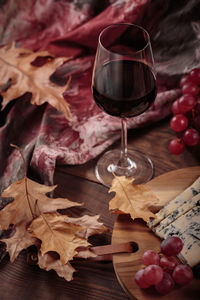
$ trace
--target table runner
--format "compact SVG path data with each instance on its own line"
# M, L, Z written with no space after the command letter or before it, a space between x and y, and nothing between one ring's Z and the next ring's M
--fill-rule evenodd
M30 104L30 94L28 93L13 101L0 114L0 189L2 190L14 181L23 177L23 163L17 150L10 147L10 143L18 145L23 152L32 174L36 173L41 182L52 185L56 164L82 164L97 156L120 137L120 120L104 113L94 103L91 92L91 75L97 43L98 35L103 28L112 23L126 22L139 24L149 31L151 38L157 73L158 93L154 104L151 109L141 115L128 120L128 128L136 128L149 125L166 117L171 113L171 104L180 94L178 83L180 76L200 64L200 19L199 15L200 7L199 1L195 0L188 1L156 0L64 0L30 0L25 2L21 0L5 0L0 2L0 44L3 45L15 40L18 46L26 47L35 50L47 50L56 56L64 56L72 58L58 69L52 78L68 78L71 74L72 78L69 88L65 91L64 96L70 105L73 120L67 121L65 117L50 105L34 106Z

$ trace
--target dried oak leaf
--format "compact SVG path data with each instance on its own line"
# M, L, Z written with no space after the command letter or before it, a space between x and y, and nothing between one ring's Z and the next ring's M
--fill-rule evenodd
M112 182L112 185L109 192L116 192L115 197L110 200L109 205L109 209L115 211L113 212L130 214L130 215L133 220L136 218L141 218L147 222L151 218L156 216L151 212L150 208L154 205L159 205L159 199L151 191L147 186L143 185L139 185L133 184L134 178L128 178L124 176L115 176Z
M39 251L38 254L38 264L40 268L46 270L46 271L53 270L59 275L57 276L63 277L65 280L70 281L73 279L73 274L75 271L75 270L71 265L70 263L63 265L61 263L59 255L55 252L49 252L43 255L42 256L41 251Z
M7 86L7 82L11 81L10 86L0 94L3 96L2 109L12 100L21 96L27 92L32 92L31 104L40 105L45 102L49 103L59 111L63 113L67 119L71 119L69 105L63 96L64 91L66 90L70 82L70 78L65 86L59 86L52 83L49 78L52 73L69 58L63 57L53 58L52 55L45 51L32 52L31 50L22 48L16 48L14 43L0 47L0 87ZM46 63L40 67L35 66L31 63L38 57L49 57Z
M41 215L32 222L28 229L31 236L41 240L41 254L43 255L51 251L57 252L60 256L61 265L65 265L68 261L73 259L73 258L77 253L76 249L79 247L87 247L90 245L86 239L78 236L78 232L82 231L84 229L79 225L65 222L65 215L59 215L55 213L46 213Z
M0 230L7 230L10 224L14 224L16 229L15 233L11 238L1 240L7 244L7 248L10 255L10 260L14 262L14 260L22 250L32 245L36 244L36 239L30 236L27 231L27 228L35 217L39 216L41 213L48 212L56 211L58 209L63 209L75 206L80 206L81 204L76 203L72 202L65 198L49 198L46 194L53 191L57 186L47 186L43 185L24 177L24 178L11 184L6 190L4 190L1 196L4 197L10 197L14 199L13 201L3 208L0 212Z
M79 218L73 218L66 216L61 216L61 222L65 222L64 227L68 223L67 228L75 228L79 229L75 232L74 241L72 240L67 246L64 242L64 255L71 251L71 247L73 246L74 250L73 256L87 259L91 257L96 257L96 255L90 248L82 245L84 243L88 246L86 239L90 236L94 234L100 234L108 230L103 224L98 221L99 215L92 216L85 215ZM54 236L52 238L56 243L54 251L49 251L45 253L41 251L38 252L38 263L39 267L48 271L54 269L59 276L64 278L68 281L73 280L73 274L75 270L71 265L69 261L67 263L63 264L60 259L60 252L58 249L58 243L56 235L57 235L58 226L56 226L55 233L51 223L49 224L48 217L46 220L49 228L46 228L47 231L44 230L44 234L51 229L51 233L49 232L50 236ZM66 233L62 237L60 234L61 242L62 244L64 239L66 241L67 238ZM42 234L42 242L44 238L46 241L46 237ZM29 229L32 230L32 224ZM39 238L37 234L33 235ZM61 228L65 228L62 226L60 222ZM41 234L39 227L38 230ZM44 213L44 218L46 215ZM77 241L79 243L77 246ZM85 239L85 242L82 240ZM40 223L40 219L38 227ZM78 225L79 227L75 227ZM61 251L63 251L62 247Z
M101 234L106 231L107 231L107 228L102 224L104 223L100 223L98 220L100 216L98 215L93 216L85 215L84 216L77 218L73 218L66 216L65 217L65 222L70 223L76 224L80 224L81 225L83 229L79 232L78 231L78 236L81 237L86 238L86 239L90 236L96 234Z
M100 223L98 220L100 216L98 215L93 216L85 215L84 216L77 218L73 218L66 216L65 217L65 222L67 222L75 224L79 224L82 226L82 230L77 233L77 236L80 237L87 239L89 237L95 234L101 234L109 230L102 224L104 223ZM88 248L83 248L79 247L77 250L77 254L75 255L76 257L85 258L96 257L96 254Z

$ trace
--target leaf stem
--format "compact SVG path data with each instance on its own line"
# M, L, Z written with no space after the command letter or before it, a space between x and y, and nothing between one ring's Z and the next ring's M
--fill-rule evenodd
M125 188L124 187L122 183L119 178L119 176L115 176L115 177L118 181L124 193L126 198L128 199L128 203L129 201L131 208L132 206L133 211L135 211L135 210L131 201L131 200L128 195Z
M28 189L27 180L28 179L27 176L27 168L25 159L23 153L20 148L21 147L16 146L18 145L11 144L9 145L15 148L19 151L23 161L24 165L24 174L25 188L27 200L30 211L33 218L34 220L35 216L35 215L32 209L31 204L29 197Z

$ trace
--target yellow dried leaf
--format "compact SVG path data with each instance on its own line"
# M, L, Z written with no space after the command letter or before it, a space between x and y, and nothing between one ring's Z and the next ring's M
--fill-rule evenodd
M45 186L27 178L26 165L25 160L21 151L16 145L11 145L20 151L24 163L25 177L22 179L11 184L8 188L4 190L1 196L3 198L12 198L13 200L0 211L0 230L7 230L12 223L15 230L11 237L1 240L6 243L11 262L13 262L20 252L30 246L35 245L38 250L38 265L47 271L53 269L57 272L58 275L64 278L68 281L72 280L74 269L69 262L75 256L85 258L97 256L87 247L91 244L86 240L89 236L97 233L99 234L107 230L103 224L98 221L99 215L95 216L90 216L86 215L79 218L72 218L58 213L57 209L66 209L75 206L80 206L81 204L72 202L65 198L49 198L46 194L52 192L56 186Z
M132 219L138 218L142 218L146 222L151 218L156 216L150 211L150 207L159 203L159 199L153 194L147 186L143 185L133 185L133 178L128 178L124 176L116 176L113 180L112 185L109 192L116 192L115 196L110 201L109 205L109 209L112 210L124 213L130 214Z
M100 216L98 215L93 216L85 215L79 218L73 218L66 216L65 217L65 222L70 223L81 225L83 229L77 234L79 235L77 236L82 237L87 239L90 236L94 234L101 234L106 231L107 231L107 228L102 224L104 223L100 223L98 220Z
M82 243L82 239L86 239L90 236L94 234L100 234L106 231L107 229L102 223L98 222L99 216L100 215L92 216L85 215L79 218L73 218L66 216L61 217L62 221L68 224L68 226L73 228L73 224L80 225L80 232L79 230L74 234L76 235L75 240L77 243L77 237L81 239L81 245ZM64 278L68 281L73 280L73 273L75 270L68 261L65 265L61 263L60 257L57 252L58 252L58 244L56 244L56 252L49 252L42 254L39 250L38 257L38 263L39 267L48 271L52 269L56 271L59 276ZM76 248L74 252L74 256L77 257L87 259L87 258L96 257L96 255L90 248L81 246L79 242L78 248ZM66 234L62 238L62 240L66 240L67 238ZM68 246L65 250L65 253L68 252ZM47 225L51 227L53 225L49 224ZM48 224L48 219L46 219L46 220ZM57 219L57 214L56 217Z
M77 253L76 249L79 247L87 247L90 245L86 239L78 237L77 234L78 232L82 231L83 228L79 225L65 222L65 215L59 215L55 213L46 213L41 215L32 222L28 229L31 236L37 238L41 240L41 254L43 255L48 252L53 251L57 252L60 256L60 260L62 265L64 265L76 255Z
M46 194L53 191L57 186L46 186L24 177L24 178L11 184L6 190L4 190L1 196L14 198L13 202L10 203L6 206L0 211L0 230L7 230L10 224L14 224L16 228L16 232L11 238L3 240L7 243L9 253L12 261L16 258L20 251L29 246L35 244L35 240L28 235L27 230L27 226L32 222L33 218L38 216L44 212L50 212L54 211L58 209L63 209L75 206L81 206L78 203L72 202L65 198L55 198L55 199L47 197Z
M11 237L6 239L2 239L1 241L6 243L7 252L9 253L11 263L12 261L13 263L15 259L22 250L27 248L32 245L37 245L37 240L29 235L29 233L25 230L24 225L23 223L18 226L17 226L15 234Z
M73 274L75 271L75 270L68 261L68 264L62 265L58 254L54 252L47 253L43 255L42 256L41 251L39 251L38 254L38 263L39 267L47 271L51 270L55 270L58 275L68 281L71 281L73 278Z
M5 86L9 79L11 82L11 86L5 91L1 93L3 97L2 109L12 100L23 95L25 92L32 92L31 104L40 105L46 102L50 103L54 107L60 112L64 114L67 119L71 119L69 105L63 96L64 91L66 90L70 81L64 86L59 86L52 83L49 78L52 73L69 58L61 57L49 59L43 66L37 67L31 64L38 56L43 57L51 57L53 56L46 51L31 52L31 50L15 47L14 43L0 47L0 86Z

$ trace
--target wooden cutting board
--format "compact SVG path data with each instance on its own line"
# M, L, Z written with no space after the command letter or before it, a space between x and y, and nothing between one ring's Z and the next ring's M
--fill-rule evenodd
M145 224L142 220L133 220L127 215L119 215L113 229L112 244L118 243L129 242L133 241L137 243L139 249L135 253L119 254L113 256L113 263L118 280L131 299L146 300L153 300L158 299L167 300L187 300L200 299L200 280L196 279L184 287L177 287L171 292L164 296L157 293L153 287L146 290L144 289L140 289L134 280L135 273L142 267L141 260L142 255L146 250L151 249L159 252L160 248L160 240ZM152 180L147 184L156 195L162 200L164 204L168 202L194 182L200 175L200 166L195 167L185 168L166 173Z

